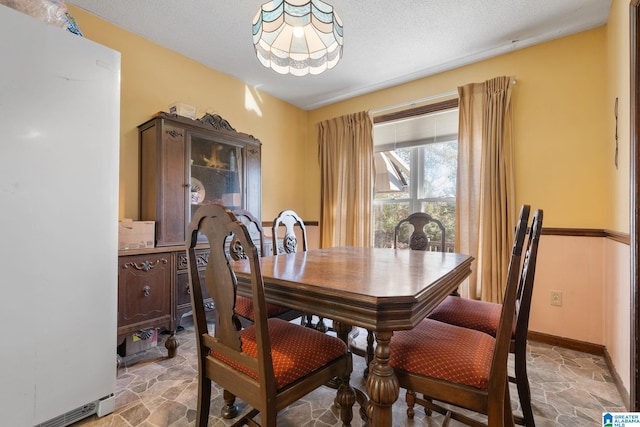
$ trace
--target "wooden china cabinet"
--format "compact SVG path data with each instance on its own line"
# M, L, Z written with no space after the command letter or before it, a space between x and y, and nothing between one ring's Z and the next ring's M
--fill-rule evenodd
M186 232L189 222L200 206L215 203L223 204L231 209L247 209L260 219L261 211L261 142L250 135L238 132L222 117L208 114L197 120L161 112L138 127L140 148L140 220L155 221L155 248L149 249L123 250L119 251L118 282L118 343L122 343L128 335L142 328L159 327L172 333L166 343L170 358L174 356L178 345L173 333L180 327L183 316L191 312L185 245ZM202 273L207 263L207 251L202 249L198 257L198 264ZM208 309L213 310L213 301L207 299Z

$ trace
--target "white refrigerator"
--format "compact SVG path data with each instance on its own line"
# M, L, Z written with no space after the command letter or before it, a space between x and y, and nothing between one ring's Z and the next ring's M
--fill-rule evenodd
M6 7L0 6L0 236L0 425L15 427L40 425L63 426L95 413L102 415L112 412L115 404L116 372L118 172L119 164L120 53Z

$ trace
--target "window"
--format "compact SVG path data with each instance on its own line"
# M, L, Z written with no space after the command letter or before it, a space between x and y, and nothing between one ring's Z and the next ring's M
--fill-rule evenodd
M376 120L374 127L374 157L376 173L374 188L373 213L373 237L374 247L393 247L394 229L398 222L413 212L421 211L428 213L442 222L445 227L445 251L453 251L455 239L455 220L456 198L458 108L453 108L449 102L445 110L431 111L421 115L391 120ZM400 232L399 242L407 242L411 227ZM437 235L432 241L439 243ZM439 244L433 250L438 250Z

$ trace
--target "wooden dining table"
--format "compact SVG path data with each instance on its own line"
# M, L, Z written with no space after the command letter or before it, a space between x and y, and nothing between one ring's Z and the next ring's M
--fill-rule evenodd
M375 332L376 347L366 384L367 403L365 415L370 426L392 426L392 406L399 396L399 385L392 368L389 364L390 342L394 331L412 329L471 273L472 257L464 254L420 251L403 249L352 247L335 247L260 258L260 263L264 282L266 301L333 320L336 333L346 342L353 325ZM250 297L248 261L233 262L233 268L238 278L238 293Z

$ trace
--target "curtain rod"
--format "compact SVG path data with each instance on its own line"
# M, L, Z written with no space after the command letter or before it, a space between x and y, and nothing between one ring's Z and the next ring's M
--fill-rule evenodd
M370 110L370 114L375 114L390 110L404 107L411 106L436 99L442 98L450 96L457 95L458 91L456 90L451 91L427 97L406 102L384 107L374 110Z
M436 99L447 97L455 95L458 95L458 90L453 90L451 91L442 93L423 98L418 99L406 102L384 107L378 109L372 110L371 109L369 113L373 115L382 112L404 107L411 106ZM511 84L515 85L517 81L515 77L511 77Z

